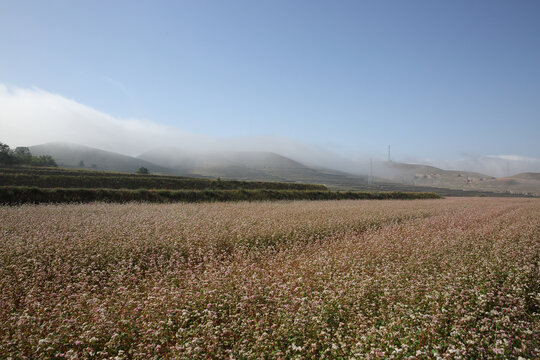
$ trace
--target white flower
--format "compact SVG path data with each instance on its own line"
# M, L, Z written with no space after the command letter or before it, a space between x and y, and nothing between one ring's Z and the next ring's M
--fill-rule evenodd
M51 340L48 338L43 338L45 339L40 339L38 342L39 345L42 346L40 345L45 345L51 343Z

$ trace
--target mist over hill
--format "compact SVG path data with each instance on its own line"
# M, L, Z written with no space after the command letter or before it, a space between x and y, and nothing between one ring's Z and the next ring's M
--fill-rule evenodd
M275 181L298 182L322 184L337 187L346 185L353 186L360 186L367 183L367 177L341 172L336 170L312 167L273 152L245 151L202 152L198 153L190 152L176 148L160 148L140 155L139 158L170 168L180 173L227 179L246 180Z
M187 132L180 128L145 120L119 118L100 111L58 94L35 88L13 88L0 84L0 141L14 147L32 144L48 144L52 141L63 143L82 144L92 148L130 156L131 160L123 159L121 169L130 170L158 149L182 147L182 151L175 153L179 164L173 164L177 171L184 172L192 171L194 166L199 171L212 176L219 172L207 169L221 167L220 173L227 177L247 172L246 165L225 155L215 164L216 154L235 153L271 153L278 154L311 169L320 170L330 169L363 177L369 175L370 159L375 163L384 163L386 144L380 144L375 148L369 146L363 147L362 142L373 142L364 134L360 134L358 148L341 147L334 143L321 144L305 142L277 134L221 137ZM429 165L441 169L481 173L488 177L506 177L525 172L540 173L540 159L519 155L488 155L461 153L445 160L411 155L394 146L394 158L404 163ZM86 160L82 159L87 167L103 162L102 169L119 168L112 163L105 161L106 157L94 153ZM63 162L71 167L80 161L62 151ZM278 170L263 170L265 176L281 177ZM260 176L260 169L248 167L254 172L249 175ZM157 172L169 173L172 169L152 168ZM162 167L170 166L160 159L155 163ZM34 152L40 153L39 147ZM138 160L133 160L142 155Z
M370 165L356 168L359 172L355 174L349 172L303 163L273 152L251 151L194 152L175 147L161 147L143 153L136 157L71 143L54 142L29 147L34 155L51 155L60 166L78 168L83 163L87 169L134 172L141 167L145 167L155 174L162 174L240 180L294 182L322 184L334 189L389 190L407 190L412 191L431 188L461 190L540 194L540 173L522 173L509 177L495 177L476 172L438 169L438 167L420 164L410 164L391 161L371 161Z

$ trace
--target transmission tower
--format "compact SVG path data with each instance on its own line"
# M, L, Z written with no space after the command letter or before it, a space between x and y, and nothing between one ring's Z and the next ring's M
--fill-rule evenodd
M368 183L371 185L373 182L373 165L372 158L370 158L370 171L368 179Z

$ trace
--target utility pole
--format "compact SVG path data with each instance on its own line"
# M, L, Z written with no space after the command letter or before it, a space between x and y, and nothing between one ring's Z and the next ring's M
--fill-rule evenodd
M391 156L390 149L390 145L388 145L388 162L391 162Z
M373 182L373 165L372 158L370 158L370 172L368 180L368 183L371 185Z

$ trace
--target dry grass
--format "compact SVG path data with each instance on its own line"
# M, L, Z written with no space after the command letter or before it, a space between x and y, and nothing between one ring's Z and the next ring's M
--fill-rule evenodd
M106 204L0 207L0 358L176 358L195 359L218 358L502 358L539 358L539 305L540 200L532 199L500 199L484 198L411 201L347 201L142 205L135 204L119 205Z

